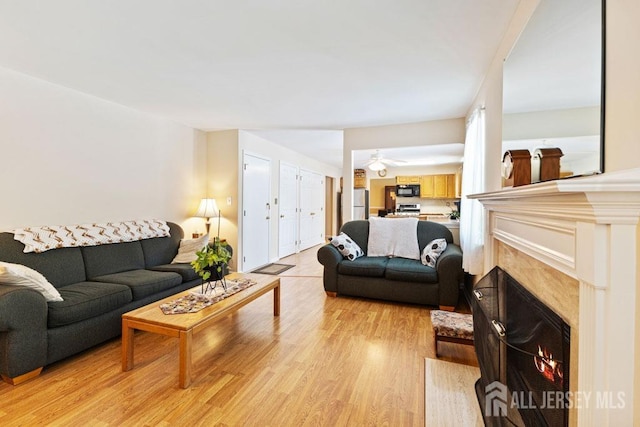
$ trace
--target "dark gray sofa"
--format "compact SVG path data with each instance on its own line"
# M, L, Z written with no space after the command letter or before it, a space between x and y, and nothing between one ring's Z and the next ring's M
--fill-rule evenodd
M24 245L15 240L12 233L0 233L0 261L22 264L40 272L58 289L64 301L48 303L38 291L21 287L0 284L0 374L5 381L15 384L38 374L40 368L118 336L121 332L121 314L202 283L190 264L170 264L178 250L184 232L177 224L169 223L170 237L155 238L138 241L86 247L56 249L40 253L23 253Z
M446 310L453 310L458 303L459 285L463 281L462 252L459 246L453 243L453 237L449 229L441 224L428 221L418 221L417 231L420 253L428 243L437 238L446 238L447 248L438 258L435 269L424 265L420 261L403 258L371 257L366 256L369 234L369 222L364 220L356 220L345 223L340 230L352 238L366 254L352 261L343 258L342 254L330 243L320 248L317 254L318 261L324 266L323 280L325 290L329 296L344 295L428 305L435 305Z

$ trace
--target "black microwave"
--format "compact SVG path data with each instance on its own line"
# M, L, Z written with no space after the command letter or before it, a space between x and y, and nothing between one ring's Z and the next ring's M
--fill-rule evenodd
M420 185L416 184L410 184L408 185L396 185L396 197L420 197Z

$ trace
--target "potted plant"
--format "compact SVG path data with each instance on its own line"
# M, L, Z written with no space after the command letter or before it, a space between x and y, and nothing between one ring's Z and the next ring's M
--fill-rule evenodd
M224 276L228 273L228 264L232 256L231 252L228 248L228 244L216 237L213 242L206 246L196 253L197 258L191 264L198 275L202 278L203 282L223 280Z

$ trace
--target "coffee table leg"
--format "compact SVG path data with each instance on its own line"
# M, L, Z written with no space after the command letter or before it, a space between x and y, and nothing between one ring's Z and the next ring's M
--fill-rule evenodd
M274 288L274 316L279 316L280 314L280 284Z
M129 321L122 319L122 371L125 372L130 370L133 368L134 360L134 336L135 330L129 327Z
M181 388L188 388L191 383L191 372L192 350L192 333L191 329L186 331L180 331L179 338L180 343L179 356L179 384Z

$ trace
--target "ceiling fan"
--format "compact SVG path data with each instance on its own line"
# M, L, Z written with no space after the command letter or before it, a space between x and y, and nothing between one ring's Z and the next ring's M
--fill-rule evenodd
M376 150L375 154L372 154L370 160L365 164L370 170L375 171L385 170L387 166L399 166L407 162L401 160L397 160L384 158L380 152L380 150Z

